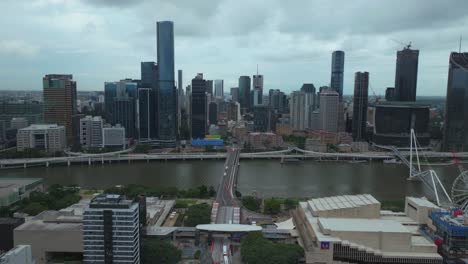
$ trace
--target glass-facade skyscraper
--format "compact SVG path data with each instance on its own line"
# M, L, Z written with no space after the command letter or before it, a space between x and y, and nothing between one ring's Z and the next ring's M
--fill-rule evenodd
M356 72L355 75L354 93L352 131L353 139L356 141L362 141L366 139L367 109L368 111L368 98L369 76L369 72Z
M452 52L450 56L446 103L446 111L444 131L444 146L445 150L450 151L452 150L460 152L468 151L468 52L462 53Z
M159 140L176 140L177 132L177 93L175 85L174 49L174 27L172 21L161 21L157 23L157 55L159 75L158 83L159 83L158 109L159 131Z
M191 135L192 139L197 139L204 138L206 134L207 120L207 101L206 80L203 79L203 74L199 74L192 80L191 111Z
M416 101L417 76L418 74L418 62L419 50L414 50L406 47L402 50L397 52L396 70L395 81L395 101L408 101L412 102Z
M139 103L138 114L139 130L143 129L144 131L140 131L139 135L140 139L154 139L158 137L158 117L158 65L154 62L141 62L141 81L139 89ZM140 89L144 89L141 92Z
M250 77L248 76L240 76L239 79L239 101L241 108L242 109L246 109L243 111L247 111L250 110L251 106L251 84Z
M337 50L332 53L331 75L331 77L330 88L331 88L338 92L340 99L340 101L343 95L343 81L344 65L345 55L344 51L341 51Z

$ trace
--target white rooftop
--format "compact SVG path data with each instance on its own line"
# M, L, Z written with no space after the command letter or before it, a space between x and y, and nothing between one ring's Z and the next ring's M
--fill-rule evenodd
M59 126L56 124L33 124L29 126L21 129L19 130L39 130L54 129L61 128L64 126Z
M203 225L198 225L195 227L199 230L211 231L218 232L244 232L261 231L263 227L253 225L233 224L201 224Z
M390 220L375 219L353 218L318 218L318 222L321 227L326 230L336 231L355 232L380 232L403 233L409 233L411 232L400 223L396 221Z
M349 195L337 196L321 198L312 199L308 201L308 204L311 209L316 212L319 211L326 211L340 209L349 208L353 208L370 205L380 204L372 195L368 194L364 194L360 195Z
M417 197L407 197L408 200L414 202L416 205L424 207L435 208L440 208L428 200L424 197L421 198Z

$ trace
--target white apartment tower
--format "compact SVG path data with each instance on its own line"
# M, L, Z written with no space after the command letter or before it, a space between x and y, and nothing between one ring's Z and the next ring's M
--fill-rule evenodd
M80 144L85 148L99 148L103 147L103 119L99 116L91 117L93 116L86 116L80 120Z

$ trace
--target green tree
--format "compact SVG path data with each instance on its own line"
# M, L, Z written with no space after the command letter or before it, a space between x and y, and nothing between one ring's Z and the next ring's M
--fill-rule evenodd
M43 211L47 210L47 207L38 202L34 202L30 203L22 210L23 212L28 214L29 215L34 216L42 212Z
M198 187L199 195L200 198L207 198L209 197L208 190L207 186L203 185Z
M185 226L194 227L197 225L202 224L209 224L210 222L211 209L209 205L205 203L201 204L198 204L190 206L187 211L187 218L185 222L184 221Z
M174 264L178 263L181 259L182 253L179 249L169 242L160 240L147 238L143 240L142 261L143 264L158 264L162 263L167 264Z
M216 195L216 191L214 187L212 186L210 186L209 189L208 194L209 192L209 197L215 197Z
M264 213L269 214L277 214L280 212L281 208L281 201L278 199L274 198L264 199Z
M241 242L241 253L242 259L245 263L254 264L293 264L297 263L300 258L304 256L304 251L299 245L283 244L276 244L264 238L261 232L252 232L247 235Z
M151 151L151 146L147 144L138 144L135 148L134 152L137 153L149 153L150 149Z
M245 196L243 197L242 198L242 202L243 206L244 206L249 210L254 211L258 211L260 207L260 200L252 196Z
M284 201L284 205L286 210L295 208L299 205L299 201L296 199L286 198Z

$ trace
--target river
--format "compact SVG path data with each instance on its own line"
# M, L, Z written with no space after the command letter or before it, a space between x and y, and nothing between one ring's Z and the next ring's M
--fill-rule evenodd
M243 195L256 194L263 197L314 197L347 194L369 193L382 200L389 200L400 199L407 195L421 196L430 194L429 190L419 181L407 181L408 169L402 165L393 164L371 163L348 163L307 161L302 163L282 165L278 160L241 160L238 184L238 189ZM40 167L33 167L25 169L0 170L0 177L19 177L44 178L47 185L56 183L64 185L77 184L84 188L104 188L120 184L124 185L133 183L154 186L173 186L183 189L194 187L204 184L216 186L223 170L223 161L167 161L167 162L104 164L84 165ZM458 169L454 166L434 167L449 192L453 181L458 175Z

